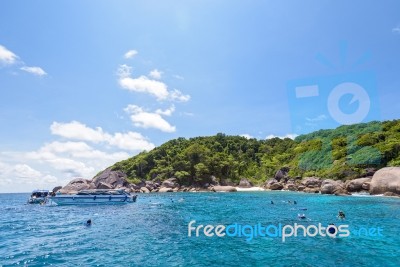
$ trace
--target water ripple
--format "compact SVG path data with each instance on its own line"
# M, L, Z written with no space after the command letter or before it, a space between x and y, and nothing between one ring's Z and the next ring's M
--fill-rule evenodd
M0 194L0 230L0 266L42 266L46 265L69 266L221 266L399 266L400 236L397 228L400 217L400 201L396 199L384 198L339 197L303 194L290 192L242 192L233 194L201 193L148 194L139 196L137 204L114 206L86 206L46 207L38 205L26 205L27 194ZM345 210L347 223L355 227L382 227L384 238L360 236L333 239L320 237L310 238L292 238L283 243L279 238L258 237L252 240L237 237L209 238L204 236L187 238L187 225L192 220L196 220L197 224L229 224L237 222L243 224L291 224L300 222L304 224L337 222L336 214L338 210ZM299 221L297 213L306 213L309 221ZM91 217L93 223L91 227L87 227L83 224ZM296 200L298 205L289 204L288 200ZM307 207L306 211L298 211L299 207ZM270 205L271 199L276 204Z

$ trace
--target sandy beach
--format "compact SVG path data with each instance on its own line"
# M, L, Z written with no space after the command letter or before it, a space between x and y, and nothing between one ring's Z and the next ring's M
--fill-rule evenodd
M247 188L235 187L238 192L241 191L265 191L265 189L261 187L253 187Z

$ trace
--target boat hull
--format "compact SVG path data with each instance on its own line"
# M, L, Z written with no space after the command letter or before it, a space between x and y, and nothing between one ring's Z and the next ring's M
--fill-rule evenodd
M28 203L31 204L41 204L45 202L46 200L46 198L44 197L40 197L34 198L36 197L31 197L30 199L29 197Z
M49 196L49 191L47 190L41 190L37 189L39 190L34 190L31 195L29 199L28 198L28 203L31 204L42 204L46 201L48 196Z
M58 196L54 196L49 198L50 201L58 205L97 205L124 204L136 202L136 196L122 195L94 195L96 196L90 195L60 195Z

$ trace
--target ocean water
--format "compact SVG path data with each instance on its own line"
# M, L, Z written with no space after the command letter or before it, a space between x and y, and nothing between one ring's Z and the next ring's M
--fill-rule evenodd
M0 194L0 266L201 266L400 266L400 199L379 197L341 197L291 192L239 192L235 193L184 193L140 194L136 203L116 206L45 206L25 204L29 194ZM265 237L257 236L252 239L242 236L207 237L203 233L196 237L194 232L188 238L188 223L193 220L197 222L192 226L205 225L231 225L236 223L241 225L298 224L306 225L315 224L348 224L351 230L349 237L287 237L284 243L280 237ZM346 213L346 220L340 222L336 216L339 209ZM298 213L304 213L308 219L302 220L298 218ZM93 224L89 227L84 225L87 219L92 219ZM372 233L379 228L381 236ZM287 203L290 201L297 200L297 205ZM367 229L372 234L368 234L363 229ZM298 208L307 208L304 212Z

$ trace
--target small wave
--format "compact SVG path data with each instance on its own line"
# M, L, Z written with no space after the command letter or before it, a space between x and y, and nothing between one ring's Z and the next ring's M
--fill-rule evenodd
M372 198L381 197L387 198L385 197L391 197L389 196L385 196L384 194L380 194L372 195L368 193L355 193L350 196L359 197L368 197Z

